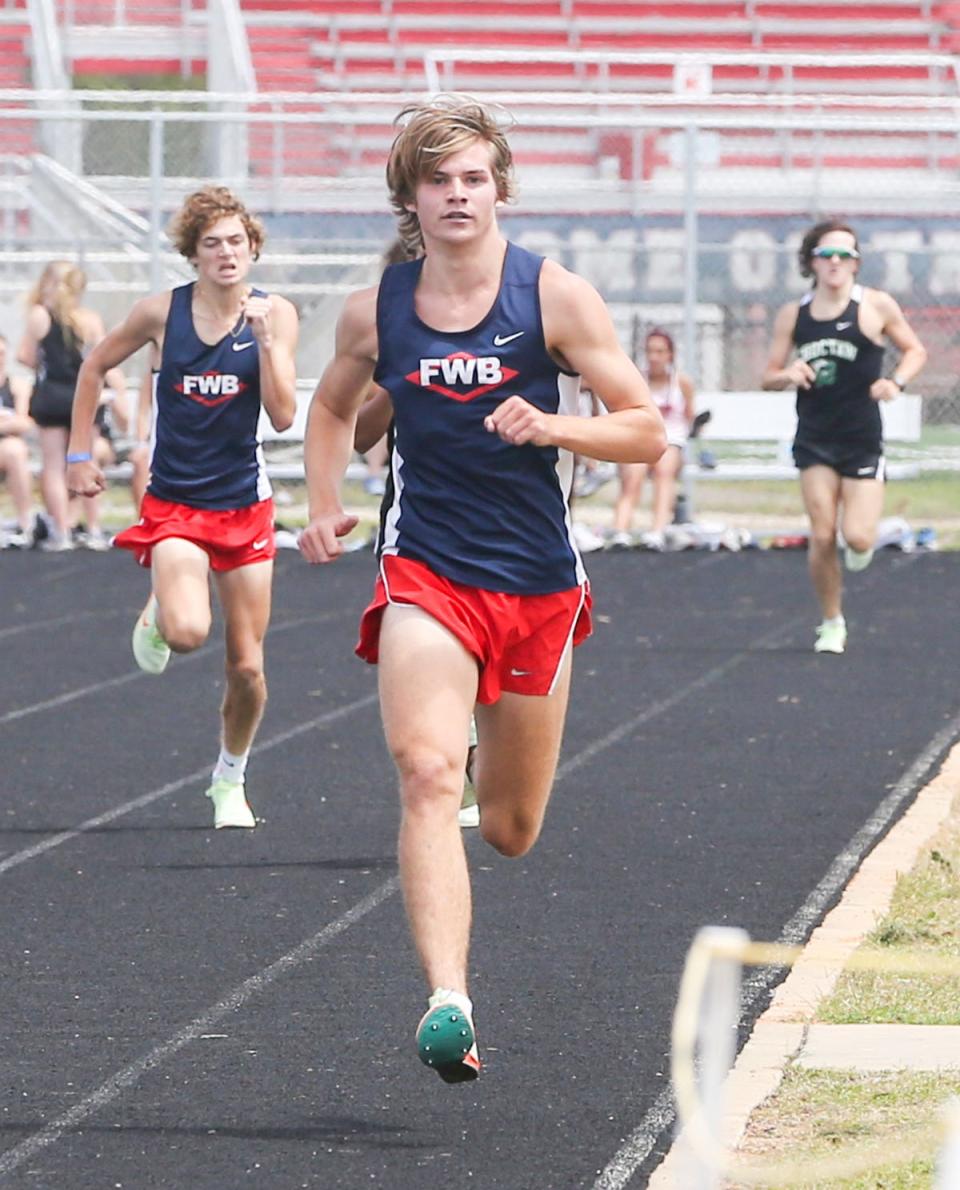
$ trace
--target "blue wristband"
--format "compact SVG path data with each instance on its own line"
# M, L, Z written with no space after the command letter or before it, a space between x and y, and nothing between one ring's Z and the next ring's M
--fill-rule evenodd
M84 462L92 461L92 454L89 452L76 452L66 454L66 460L67 464L83 463Z

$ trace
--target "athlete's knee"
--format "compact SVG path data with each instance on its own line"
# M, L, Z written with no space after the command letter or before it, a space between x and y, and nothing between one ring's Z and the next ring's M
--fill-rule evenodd
M499 812L491 808L489 812L485 809L481 809L480 831L485 841L503 856L510 858L517 858L526 854L535 844L539 836L542 824L542 817L519 810Z
M844 538L847 545L853 550L859 553L865 552L871 549L874 544L874 534L859 527L844 528Z
M228 659L226 665L226 674L228 682L233 688L259 692L266 698L266 691L262 656L251 656Z
M462 790L463 772L455 767L439 749L420 744L394 749L394 760L399 774L402 800L405 811L418 812L429 812L442 807L448 808L457 794Z
M811 526L809 537L809 547L822 552L836 549L837 536L835 527L831 525Z
M204 645L210 631L211 621L209 617L186 614L175 608L163 608L161 612L161 630L165 641L175 653L189 653Z

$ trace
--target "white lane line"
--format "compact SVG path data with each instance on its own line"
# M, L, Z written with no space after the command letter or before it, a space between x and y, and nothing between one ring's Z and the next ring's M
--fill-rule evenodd
M137 1062L118 1072L69 1111L0 1156L0 1175L10 1172L38 1151L46 1147L135 1084L141 1077L202 1033L210 1031L227 1012L239 1007L255 992L304 959L394 893L399 886L396 876L379 888L349 914L305 942L269 968L245 982L236 991ZM590 745L559 767L556 778L559 782L605 749L614 745L641 724L673 707L680 698L714 681L747 656L738 655L691 682L668 699L661 700ZM208 766L40 843L0 862L0 874L84 833L207 776ZM307 731L373 703L379 697L375 693L254 746L254 752L263 752ZM781 625L763 641L785 632L790 626ZM669 1114L658 1133L671 1121Z
M145 1074L159 1066L192 1041L211 1031L228 1015L240 1009L251 999L283 975L313 958L318 952L396 893L399 887L399 878L395 875L358 902L345 913L270 965L247 979L226 996L168 1039L112 1076L70 1109L0 1156L0 1176L8 1174L116 1099L126 1090L136 1085Z
M558 767L556 779L561 779L582 766L599 753L619 742L646 722L673 708L690 694L709 686L741 664L758 651L773 645L781 637L788 636L795 627L807 619L807 615L800 615L778 626L759 638L749 650L737 653L663 699L653 703L637 715L619 725Z
M45 620L29 622L0 629L0 639L29 632L34 633L46 629L76 623L94 618L105 619L120 615L119 611L109 610L101 612L89 611L74 613Z
M868 851L883 832L903 802L915 793L936 761L960 735L960 714L939 731L918 755L890 792L833 861L825 876L783 928L777 941L791 946L803 941L821 918L828 904L847 884ZM671 1088L666 1088L607 1165L593 1186L593 1190L622 1190L647 1158L665 1131L675 1122L676 1115ZM782 973L782 968L756 968L744 981L741 997L741 1021L759 997Z
M0 875L83 834L96 829L132 811L169 795L189 785L209 777L211 769L209 764L174 781L115 807L72 828L54 835L32 846L4 858L0 863ZM250 753L257 756L316 728L323 727L376 702L379 694L374 692L359 699L329 711L311 720L284 731L254 745Z
M0 726L45 711L61 706L87 696L140 679L155 676L146 674L138 669L133 669L128 673L90 685L72 690L46 700L0 715ZM343 611L324 613L281 623L271 627L268 639L282 632L309 624L319 623L347 614ZM206 645L178 658L177 665L208 656L213 653L223 651L224 646L222 640Z
M394 876L344 915L259 974L250 978L229 996L143 1058L122 1070L66 1113L0 1156L0 1175L10 1172L37 1152L55 1142L65 1133L115 1099L127 1088L136 1084L145 1072L158 1066L190 1041L214 1027L225 1014L239 1007L258 990L311 955L398 890L399 878ZM738 655L692 682L675 696L661 701L578 753L558 769L557 780L576 770L603 749L616 743L638 725L672 707L683 694L703 687L746 658L750 653ZM255 751L264 751L301 733L374 701L379 696L373 695L275 737L256 747ZM27 858L127 811L120 807L21 854ZM657 1102L645 1118L650 1119L658 1104L663 1118L650 1143L650 1148L674 1116L669 1108L670 1096L668 1088L658 1098ZM128 808L152 800L208 773L205 768L194 775L128 804ZM757 644L771 643L805 617L797 617L760 638ZM0 867L1 872L17 858L9 857Z

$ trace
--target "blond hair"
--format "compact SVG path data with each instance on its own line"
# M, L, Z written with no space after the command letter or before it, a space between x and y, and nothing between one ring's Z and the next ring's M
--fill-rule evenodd
M225 186L208 185L188 196L171 222L168 232L172 242L181 255L189 260L196 256L198 243L204 232L213 224L222 218L236 215L240 218L248 238L253 259L257 260L266 237L264 227L260 220L249 212L243 202Z
M492 109L469 96L447 95L404 108L394 122L401 127L391 147L386 169L386 177L392 206L398 218L398 233L411 256L420 255L424 249L418 216L407 207L414 202L417 184L434 171L442 160L483 139L491 148L491 168L499 201L507 202L514 197L514 186L512 153L505 134Z
M78 341L82 342L84 335L83 324L79 314L81 298L86 287L86 274L73 262L55 259L47 264L27 296L27 306L42 305L58 324Z

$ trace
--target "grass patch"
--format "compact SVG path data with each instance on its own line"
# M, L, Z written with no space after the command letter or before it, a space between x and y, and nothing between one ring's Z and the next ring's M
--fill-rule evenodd
M898 949L960 959L960 826L955 811L950 823L945 826L912 871L898 879L889 912L864 943L863 950L895 956ZM960 1000L957 995L957 977L945 975L917 975L869 972L844 972L833 993L819 1008L818 1019L830 1023L887 1023L960 1025Z
M936 1120L939 1105L960 1093L960 1075L921 1073L882 1073L860 1074L790 1068L776 1094L754 1112L740 1152L742 1159L796 1165L799 1172L810 1167L813 1178L790 1183L806 1190L927 1190L932 1183L938 1137L916 1152L916 1134ZM816 1178L815 1163L862 1146L877 1146L876 1165L852 1177ZM731 1179L724 1183L726 1190L738 1190L747 1184Z
M814 1070L790 1066L778 1090L751 1117L739 1154L746 1160L811 1167L812 1179L789 1183L814 1190L926 1190L933 1182L935 1154L944 1141L941 1133L931 1137L922 1152L914 1144L922 1127L937 1123L945 1101L960 1094L960 1072L853 1072ZM899 877L888 912L859 950L894 956L900 951L951 959L960 959L960 802L958 798L949 817L911 871ZM956 977L846 971L833 992L818 1008L817 1020L837 1024L867 1023L937 1025L960 1025ZM830 1156L853 1152L865 1145L876 1147L875 1167L851 1176L816 1177L814 1165ZM726 1187L740 1187L742 1183L731 1180Z

